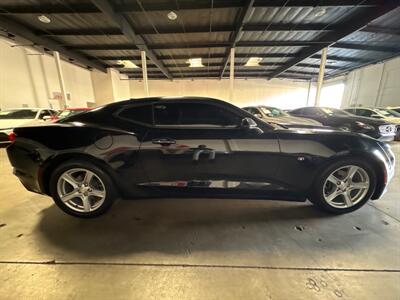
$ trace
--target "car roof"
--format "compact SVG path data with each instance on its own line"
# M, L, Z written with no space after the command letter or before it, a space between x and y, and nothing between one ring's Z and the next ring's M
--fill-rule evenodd
M129 104L142 104L162 102L166 103L167 102L176 102L183 101L181 102L190 101L198 101L204 103L222 104L234 107L237 109L240 108L235 105L226 101L218 99L208 97L190 96L174 96L172 97L157 97L137 98L133 98L126 100L111 103L104 106L109 108L116 107Z
M69 108L62 109L62 111L69 110L91 110L94 108L73 108L67 107Z

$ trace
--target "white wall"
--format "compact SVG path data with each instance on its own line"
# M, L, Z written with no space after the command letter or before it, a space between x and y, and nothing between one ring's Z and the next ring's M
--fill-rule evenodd
M308 82L298 82L286 80L274 79L269 81L260 79L236 79L234 89L234 98L232 103L241 106L260 104L272 105L284 108L292 108L306 105L308 93ZM198 80L175 80L171 81L163 80L149 80L149 90L150 96L207 96L229 101L229 80L225 79L221 80L212 80L200 79ZM131 97L136 98L144 97L143 82L136 80L130 80L130 85Z
M53 92L61 92L58 79L56 67L54 59L51 55L42 54L32 49L23 47L12 47L10 43L4 39L0 39L0 108L22 107L24 105L31 107L47 107L51 105L56 106L59 101L52 100L53 96ZM68 106L73 107L87 107L87 102L91 102L95 101L90 71L64 61L61 64L64 76L66 91L70 95L71 100L67 102Z
M400 58L396 58L379 64L369 66L355 70L349 73L346 78L346 84L343 98L342 107L355 106L400 106Z
M101 105L106 104L112 102L124 100L131 98L130 91L130 86L129 81L127 76L123 74L119 74L117 70L109 68L106 73L94 70L91 75L91 79L93 83L94 92L96 100L96 105Z

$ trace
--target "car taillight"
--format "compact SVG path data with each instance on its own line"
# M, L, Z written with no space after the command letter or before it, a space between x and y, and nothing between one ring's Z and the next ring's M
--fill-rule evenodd
M12 142L14 142L16 137L16 134L14 132L10 132L12 133L9 133L8 138L9 136L9 141Z

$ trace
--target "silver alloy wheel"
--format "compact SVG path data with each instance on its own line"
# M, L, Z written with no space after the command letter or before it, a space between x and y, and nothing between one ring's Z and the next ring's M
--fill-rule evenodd
M92 171L82 168L76 168L65 171L59 178L57 184L57 192L59 197L64 204L71 209L77 212L86 213L94 211L100 207L104 203L106 196L106 191L105 186L101 179Z
M355 205L364 199L370 187L370 179L368 173L361 167L354 165L347 165L339 168L332 172L325 181L323 188L323 193L325 201L331 206L337 208L348 208Z

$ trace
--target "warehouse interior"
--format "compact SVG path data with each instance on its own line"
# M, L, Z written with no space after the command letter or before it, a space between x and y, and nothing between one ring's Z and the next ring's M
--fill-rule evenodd
M206 97L220 99L240 107L264 105L289 110L311 106L338 108L400 108L400 0L196 0L1 0L0 5L0 112L20 108L47 108L55 110L70 108L94 108L123 100L147 97ZM27 192L14 174L5 148L0 148L0 270L0 298L11 299L337 299L400 299L400 174L397 168L387 191L379 201L370 201L361 209L349 214L335 216L314 210L309 202L297 203L237 199L185 198L118 200L110 213L95 219L84 220L71 217L58 210L49 196ZM400 157L400 141L391 141L390 146L398 161Z

